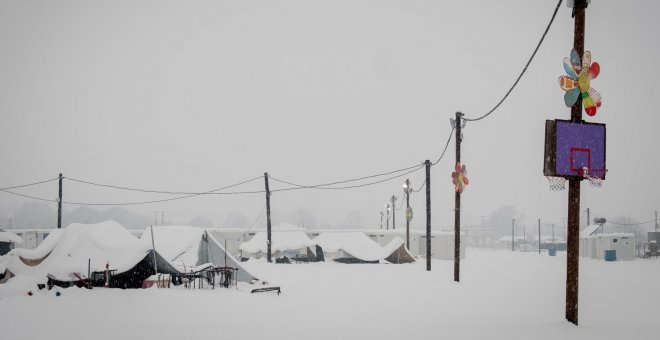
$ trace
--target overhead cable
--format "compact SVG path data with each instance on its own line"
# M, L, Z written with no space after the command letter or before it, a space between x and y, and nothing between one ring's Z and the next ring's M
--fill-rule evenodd
M489 111L485 114L477 118L471 118L463 117L464 120L469 121L477 121L487 117L495 111L507 98L513 90L517 85L522 77L525 73L531 63L544 40L550 28L553 23L562 2L562 0L559 0L554 11L552 16L545 30L534 51L524 67L522 71L514 83L501 100Z

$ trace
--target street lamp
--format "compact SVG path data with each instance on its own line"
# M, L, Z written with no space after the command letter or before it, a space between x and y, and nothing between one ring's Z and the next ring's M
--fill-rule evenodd
M413 190L411 186L409 178L408 180L407 178L403 185L403 189L406 199L406 207L407 205L406 214L406 247L408 250L410 249L409 244L409 224L412 219L412 210L410 207L409 200L409 196L410 194Z
M388 204L386 204L387 215L386 224L386 229L389 230L389 221L390 209L390 205Z

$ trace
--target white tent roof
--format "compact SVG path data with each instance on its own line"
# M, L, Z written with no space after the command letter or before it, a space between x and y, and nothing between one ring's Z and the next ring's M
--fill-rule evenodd
M305 232L298 230L273 230L271 236L272 243L271 246L271 253L295 250L316 246L316 242L311 240L306 234ZM258 232L247 242L242 243L238 248L243 251L250 254L265 253L267 252L267 237L266 232Z
M21 244L23 243L23 239L17 235L11 232L7 231L0 231L0 242L12 242L16 244Z
M325 232L316 237L313 241L322 247L323 251L329 253L336 253L342 251L347 254L364 261L374 261L382 259L386 257L400 245L400 243L388 253L377 243L372 240L362 232Z
M153 229L155 250L164 258L176 266L178 270L182 271L186 268L190 271L190 267L198 265L201 239L204 233L204 229L192 226L155 226ZM147 248L152 248L151 227L147 227L143 232L140 239Z
M53 230L45 240L35 249L14 249L5 256L4 266L16 275L25 275L36 276L44 279L49 274L60 280L70 280L71 273L79 273L85 277L88 269L88 261L91 261L91 271L100 271L104 269L107 262L111 269L115 269L120 273L130 269L147 255L151 249L115 221L107 221L96 224L72 224L63 229ZM32 260L39 263L32 266L26 264L24 260Z

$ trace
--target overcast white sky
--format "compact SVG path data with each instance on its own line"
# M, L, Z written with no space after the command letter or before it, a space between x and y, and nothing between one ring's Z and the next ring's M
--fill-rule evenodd
M274 177L309 185L397 169L439 157L450 130L449 119L458 109L473 117L489 110L508 89L531 54L555 7L556 1L157 1L0 1L0 188L63 175L108 184L164 190L199 191L221 187L269 172ZM593 1L587 11L586 46L603 70L592 84L603 96L603 105L597 116L586 121L607 123L608 179L601 190L582 184L582 206L607 217L629 215L641 221L652 219L659 202L657 133L660 119L654 102L657 97L660 4L656 1ZM567 192L551 192L542 174L544 120L570 117L556 79L563 74L562 60L572 50L573 22L565 3L530 69L508 100L489 119L466 125L462 155L472 181L463 195L464 222L469 226L503 205L515 205L531 226L537 218L559 223L566 214ZM376 186L348 191L296 191L273 194L272 209L285 215L299 207L311 208L319 222L336 225L352 210L362 213L364 228L377 227L384 204L392 194L402 196L401 179ZM219 224L234 209L254 219L264 205L264 195L198 198L129 208L146 216L165 209L168 218L181 222L206 214ZM450 175L454 165L453 140L445 159L432 169L433 228L453 224L453 188ZM95 188L66 182L65 201L120 202L162 198L158 196ZM55 182L21 192L51 199L58 195ZM410 198L416 214L415 224L423 226L424 197L419 193ZM11 211L26 200L0 192L2 211ZM422 171L409 176L416 188L424 180ZM245 189L262 189L262 181Z

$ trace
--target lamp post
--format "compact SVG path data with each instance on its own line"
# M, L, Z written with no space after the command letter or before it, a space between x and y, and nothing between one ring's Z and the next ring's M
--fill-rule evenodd
M380 229L382 230L383 223L383 219L384 215L383 211L380 211Z
M386 224L386 230L389 230L389 223L390 209L390 205L388 204L386 204L387 215Z
M410 184L410 180L408 179L407 178L403 185L403 188L406 199L406 207L407 205L406 212L406 248L410 250L409 243L409 224L413 216L412 215L412 211L410 207L409 200L410 193L412 192L412 188Z
M393 194L391 198L392 216L392 220L393 230L394 230L396 226L395 215L396 208L395 207L395 202L397 199L398 198L394 195Z

